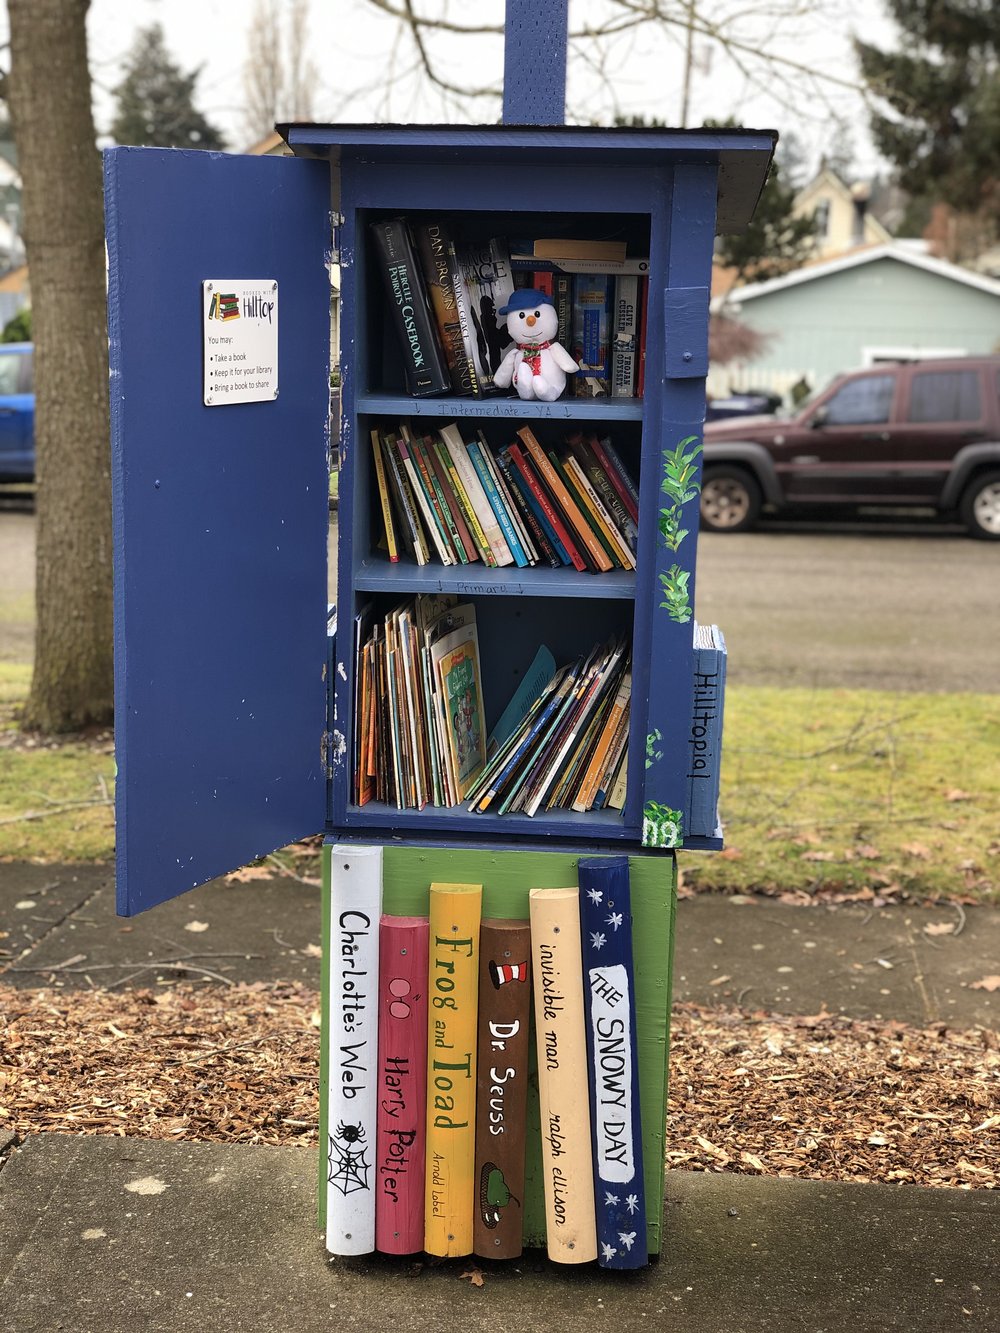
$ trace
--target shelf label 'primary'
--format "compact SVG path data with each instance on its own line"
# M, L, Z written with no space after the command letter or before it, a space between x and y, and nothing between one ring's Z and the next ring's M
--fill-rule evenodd
M274 400L278 394L278 283L270 279L254 280L211 279L203 282L204 404L210 406Z

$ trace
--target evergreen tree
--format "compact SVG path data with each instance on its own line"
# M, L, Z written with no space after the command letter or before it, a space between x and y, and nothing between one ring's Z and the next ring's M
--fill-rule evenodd
M888 0L888 7L900 30L899 48L886 51L860 41L855 43L863 78L877 102L871 116L873 138L881 153L897 167L900 184L914 196L943 200L959 210L976 211L1000 196L1000 27L995 0Z
M117 110L110 132L117 143L164 147L175 147L217 150L226 147L222 134L194 107L193 96L200 69L184 74L167 52L161 25L155 24L139 31L124 64L126 75L115 91Z

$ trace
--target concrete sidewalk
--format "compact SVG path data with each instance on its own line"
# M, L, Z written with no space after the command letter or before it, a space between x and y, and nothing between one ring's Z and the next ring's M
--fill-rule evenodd
M1000 1328L1000 1291L996 1260L1000 1199L997 1194L876 1185L822 1183L671 1172L666 1187L666 1250L660 1262L635 1275L561 1269L534 1252L508 1266L477 1263L485 1280L480 1288L461 1278L475 1260L432 1264L401 1260L329 1261L313 1219L314 1154L303 1150L38 1135L13 1152L0 1174L0 1327L22 1333L121 1333L125 1328L171 1333L283 1333L481 1330L485 1333L681 1329L686 1333L887 1333L943 1333Z
M813 1014L825 1009L851 1017L895 1019L917 1025L943 1020L953 1027L998 1026L1000 994L973 988L973 983L1000 970L1000 910L942 907L789 906L770 899L703 895L679 903L675 960L674 999L708 1005L735 1005L790 1014ZM291 980L319 986L320 888L282 876L237 885L219 879L139 917L126 920L115 917L112 875L108 867L0 865L0 969L3 982L20 987L115 985L149 986L159 979L204 979L204 970L232 980ZM927 928L952 927L950 934L928 933Z

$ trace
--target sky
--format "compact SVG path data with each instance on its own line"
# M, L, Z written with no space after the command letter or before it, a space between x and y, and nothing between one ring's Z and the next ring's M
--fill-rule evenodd
M859 176L880 165L867 135L864 102L848 86L856 77L850 38L853 32L884 47L892 44L892 31L877 0L816 0L811 8L802 0L698 0L698 11L714 18L730 15L742 43L766 47L782 61L772 73L754 76L727 59L720 45L697 35L693 42L689 125L733 115L743 125L794 132L815 167L838 117L848 128ZM173 57L185 71L202 66L196 92L197 105L237 151L249 144L241 110L247 32L255 0L92 0L88 31L98 133L105 132L114 112L111 90L121 77L121 63L138 29L159 21ZM497 120L500 103L484 98L463 107L436 94L408 70L413 61L412 47L399 39L398 25L363 0L310 0L311 57L318 71L312 116L319 120ZM568 102L575 111L607 124L616 102L624 112L659 116L672 126L680 123L684 62L684 33L678 29L653 38L647 30L615 39L602 71L576 58L569 67ZM472 74L478 83L500 85L504 44L498 35L434 40L432 46L446 75L463 86ZM459 23L503 23L503 0L450 0L448 15ZM608 0L571 0L571 24L598 21L608 14ZM416 0L422 12L438 8L443 0ZM822 72L838 82L818 80L795 66Z

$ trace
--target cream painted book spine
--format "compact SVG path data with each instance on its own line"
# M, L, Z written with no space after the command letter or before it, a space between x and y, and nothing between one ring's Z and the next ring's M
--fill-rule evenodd
M547 1249L550 1260L572 1264L590 1262L597 1258L597 1245L589 1104L578 888L530 890L529 900Z
M375 1153L377 1120L379 927L382 893L382 847L343 845L331 848L330 935L327 1122L324 1130L327 1156L326 1248L335 1255L365 1255L375 1249Z

